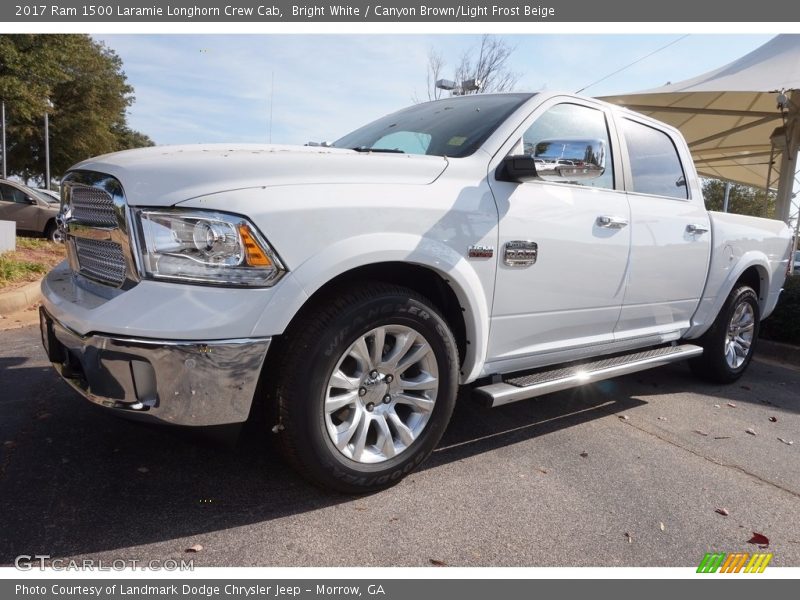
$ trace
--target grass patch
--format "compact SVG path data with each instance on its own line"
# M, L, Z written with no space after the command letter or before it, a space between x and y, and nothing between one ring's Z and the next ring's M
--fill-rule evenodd
M57 248L58 244L51 242L45 238L25 237L18 236L16 239L16 245L17 249L38 250L43 250L50 251Z
M42 238L25 237L17 236L16 241L16 251L11 251L0 254L0 290L39 279L53 267L65 258L65 248L63 244L54 243Z
M16 283L36 280L50 269L49 265L37 262L34 262L18 258L16 252L7 252L0 254L0 287L13 283Z

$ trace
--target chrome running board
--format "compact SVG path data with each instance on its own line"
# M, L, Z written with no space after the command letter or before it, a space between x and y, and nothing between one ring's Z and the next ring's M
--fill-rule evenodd
M558 391L655 367L701 355L703 350L700 346L686 344L658 348L552 369L542 369L524 374L507 374L502 381L479 387L475 390L479 396L486 400L490 408Z

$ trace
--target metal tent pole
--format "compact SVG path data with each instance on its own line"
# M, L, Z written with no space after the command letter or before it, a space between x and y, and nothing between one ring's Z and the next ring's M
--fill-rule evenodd
M794 90L791 94L789 105L789 114L787 118L785 127L786 137L786 144L781 154L781 161L779 173L778 191L776 199L776 211L775 218L788 222L792 203L792 197L798 161L798 150L800 150L800 91Z

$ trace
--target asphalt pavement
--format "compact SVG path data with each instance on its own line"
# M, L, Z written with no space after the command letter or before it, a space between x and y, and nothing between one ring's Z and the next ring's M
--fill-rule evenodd
M294 474L270 449L266 432L251 427L236 445L226 445L205 435L126 422L88 404L56 377L42 350L36 325L0 333L0 565L10 565L18 554L46 554L60 558L133 559L193 559L196 566L695 566L707 551L773 552L772 565L800 567L800 367L756 360L741 381L725 387L695 381L685 365L674 365L495 409L486 409L464 392L445 438L423 468L392 489L366 497L347 497L318 490ZM768 550L747 542L755 531L769 538ZM199 544L203 550L188 555L185 550Z

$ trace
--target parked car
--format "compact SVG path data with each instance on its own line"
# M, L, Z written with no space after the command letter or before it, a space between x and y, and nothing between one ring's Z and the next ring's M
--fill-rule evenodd
M47 196L49 201L55 203L60 203L60 194L54 190L42 188L36 188L36 191Z
M688 358L695 374L716 382L735 382L753 357L760 321L774 311L790 256L790 230L783 222L707 211L688 146L677 129L627 110L573 94L478 94L416 105L363 126L327 147L201 145L139 149L88 160L73 167L62 181L68 260L43 279L42 337L52 363L67 382L91 401L123 416L166 423L205 426L244 422L255 403L264 405L264 430L274 436L290 463L316 484L344 492L365 493L391 485L416 468L437 445L450 419L459 386L471 386L491 407ZM561 159L581 166L550 168L530 148L562 147Z
M56 219L59 212L59 199L18 183L6 180L0 180L0 220L15 221L18 231L43 235L52 241L63 241L62 233L57 226Z
M796 275L800 274L800 250L798 250L794 252L793 263L793 274Z

